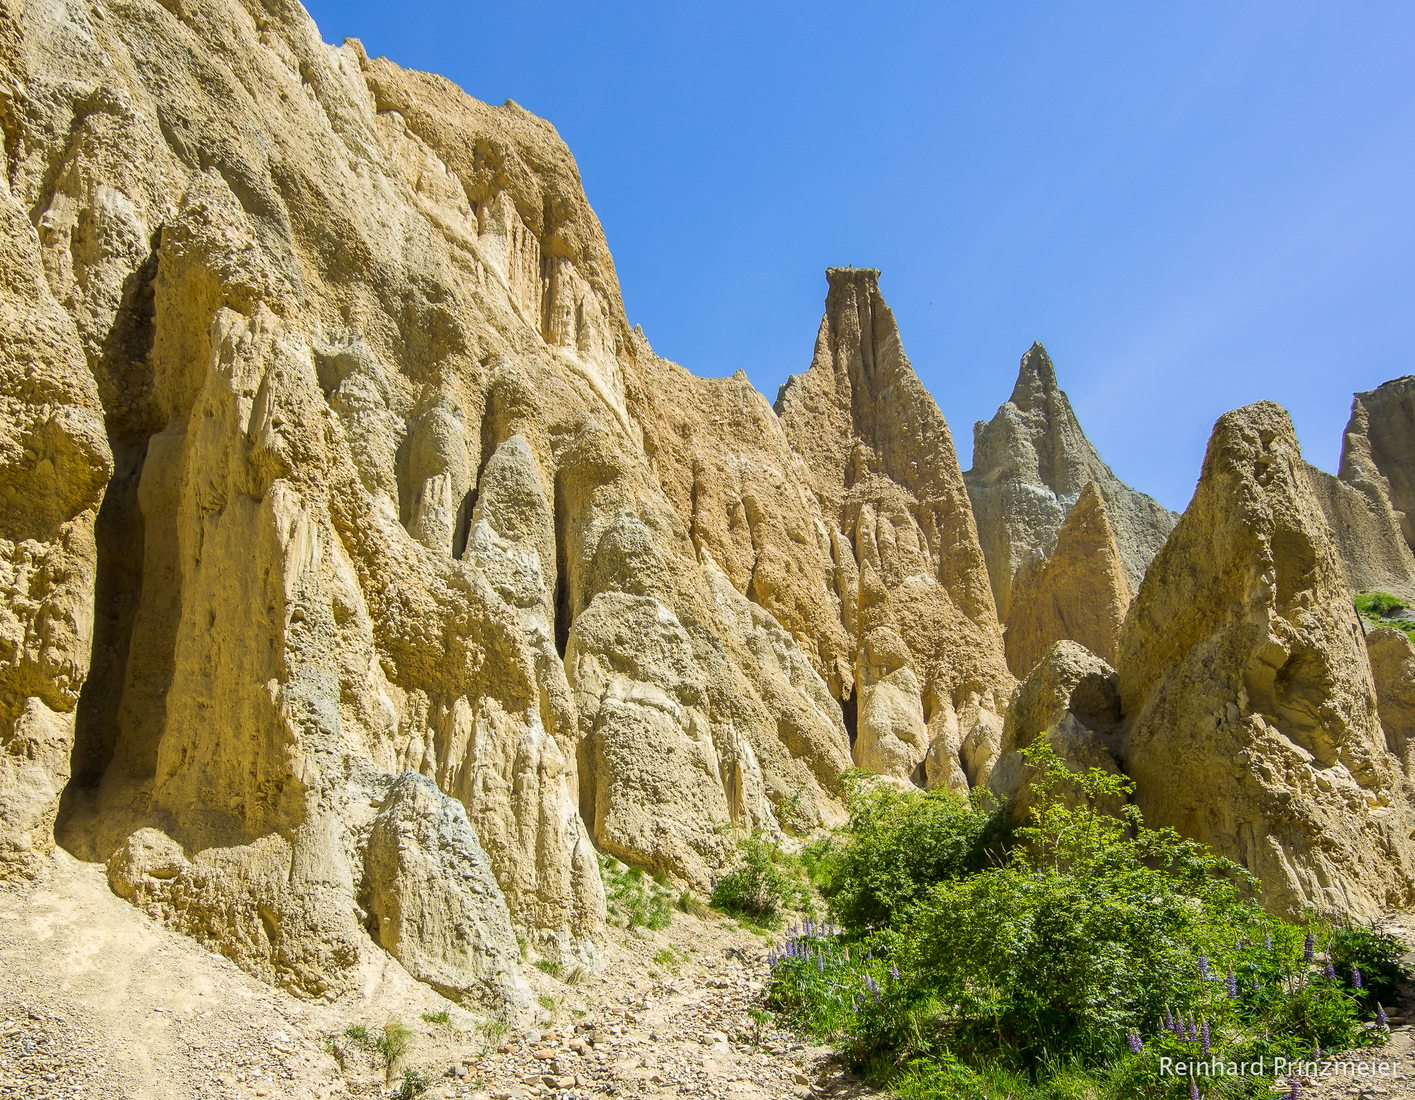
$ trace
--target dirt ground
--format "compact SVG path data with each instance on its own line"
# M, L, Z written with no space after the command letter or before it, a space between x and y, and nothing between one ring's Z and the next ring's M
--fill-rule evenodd
M357 994L332 1002L304 1002L268 987L209 950L162 927L109 892L102 869L60 853L44 888L0 891L0 1098L126 1100L328 1100L395 1095L405 1069L424 1075L429 1100L525 1097L644 1097L749 1100L823 1096L872 1096L833 1064L828 1050L807 1045L763 1023L759 1010L767 941L718 917L677 916L667 930L617 934L596 972L555 976L529 971L545 1017L533 1027L507 1033L450 1004L388 962L369 965ZM412 1030L410 1048L389 1074L382 1055L347 1034L360 1026L375 1040L392 1020Z

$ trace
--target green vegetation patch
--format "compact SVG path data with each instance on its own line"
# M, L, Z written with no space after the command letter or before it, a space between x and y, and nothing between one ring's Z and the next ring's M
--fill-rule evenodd
M1129 799L1129 780L1097 770L1074 774L1040 740L1026 754L1038 774L1033 808L1025 824L1005 834L998 813L984 804L937 792L855 790L849 824L806 860L830 905L833 920L796 927L770 957L769 1004L799 1030L840 1045L866 1076L900 1096L946 1100L1018 1098L1269 1097L1285 1066L1388 1035L1381 1001L1402 977L1395 941L1368 931L1278 920L1258 906L1255 880L1239 866L1168 830L1148 829ZM1195 1068L1215 1064L1262 1062L1269 1072L1194 1077Z
M599 863L606 896L607 914L610 923L631 930L642 928L656 930L665 928L671 923L679 895L666 875L659 873L649 877L642 868L629 866L611 856L600 854Z

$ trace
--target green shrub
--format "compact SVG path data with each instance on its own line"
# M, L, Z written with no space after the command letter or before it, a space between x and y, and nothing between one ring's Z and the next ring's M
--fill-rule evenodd
M412 1045L413 1033L407 1026L396 1020L389 1020L385 1025L381 1034L372 1040L372 1047L382 1055L386 1065L390 1069L406 1056Z
M1328 949L1337 978L1355 990L1359 979L1359 990L1355 994L1363 1003L1390 1006L1395 1002L1401 985L1409 975L1401 960L1404 954L1403 944L1395 936L1357 925L1352 925L1334 930Z
M853 784L850 793L850 820L838 837L809 847L806 865L835 917L851 928L881 928L891 926L898 915L914 905L932 886L982 869L1001 838L1000 816L985 809L980 802L966 800L948 790L904 791L892 787Z
M667 877L660 874L650 877L641 868L629 866L607 855L600 855L599 861L606 897L607 915L611 923L630 930L645 928L655 930L665 928L671 923L674 909L678 896Z
M994 817L985 807L905 792L879 804L855 804L850 826L821 864L841 926L804 924L770 957L769 1003L803 1031L841 1044L857 1066L901 1096L923 1098L1111 1098L1188 1096L1188 1079L1159 1074L1160 1057L1192 1061L1213 1055L1227 1060L1303 1056L1365 1041L1369 1031L1359 1020L1376 1009L1327 968L1359 952L1376 974L1383 945L1273 918L1257 905L1255 881L1244 870L1168 830L1148 829L1127 802L1128 780L1099 770L1074 774L1040 741L1026 754L1037 775L1032 812L1004 854L990 847ZM1204 1084L1204 1096L1270 1096L1270 1081L1254 1077ZM923 882L926 866L945 868L938 882Z
M398 1096L403 1100L411 1100L427 1091L431 1084L429 1077L421 1071L410 1068L404 1070L398 1092Z
M768 927L778 927L785 912L804 908L809 903L809 893L800 864L757 830L739 843L740 859L736 866L717 881L712 891L711 904L728 915Z

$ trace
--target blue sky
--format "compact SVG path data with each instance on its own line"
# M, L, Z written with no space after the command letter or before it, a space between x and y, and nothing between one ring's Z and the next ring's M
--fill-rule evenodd
M642 324L656 351L700 374L725 375L741 367L766 395L809 364L829 265L878 266L911 359L950 421L964 466L970 465L972 425L1008 397L1020 355L1034 339L1046 343L1087 432L1120 476L1179 510L1190 497L1212 422L1225 410L1266 397L1290 408L1309 460L1332 470L1353 392L1415 370L1407 350L1415 307L1415 81L1410 76L1415 4L1277 2L899 3L655 4L318 0L308 5L328 42L359 36L371 53L444 74L489 103L512 99L552 121L572 149L614 255L631 323Z

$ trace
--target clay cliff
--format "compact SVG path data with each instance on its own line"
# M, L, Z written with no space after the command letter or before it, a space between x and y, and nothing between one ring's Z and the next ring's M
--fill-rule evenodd
M1408 892L1407 654L1376 638L1367 659L1341 562L1407 562L1361 515L1399 530L1409 463L1398 447L1400 401L1366 394L1336 489L1307 470L1281 411L1260 405L1221 420L1193 503L1181 521L1117 480L1086 440L1041 346L1028 352L1011 399L977 432L973 471L962 473L946 420L910 364L875 270L832 268L813 356L770 405L742 376L706 380L660 358L626 319L610 254L569 153L551 126L513 104L483 105L443 80L323 42L303 10L289 0L113 0L56 5L0 4L0 853L0 879L43 883L55 845L105 868L114 892L270 981L310 997L351 989L367 960L391 957L422 983L482 1011L532 1012L522 969L528 955L592 961L605 934L602 852L706 892L749 832L804 834L840 819L839 775L854 763L903 783L1026 794L1015 750L1044 735L1068 758L1129 770L1146 810L1249 864L1284 908L1306 902L1365 913Z
M2 821L9 874L42 871L55 835L75 854L107 862L114 889L173 925L214 943L248 969L305 993L338 992L375 948L399 957L413 974L475 1004L521 1004L513 928L534 951L591 956L605 921L596 847L704 890L733 841L721 828L806 828L839 813L834 778L850 763L850 744L837 696L854 651L830 584L793 588L797 557L835 553L813 497L802 491L781 431L773 428L784 490L752 460L755 489L731 481L731 469L705 469L698 499L758 493L782 553L756 555L746 572L734 542L707 543L651 452L665 425L645 426L667 385L681 385L691 405L717 403L721 384L685 378L628 328L607 248L571 159L551 126L511 104L490 108L438 79L324 43L297 4L136 2L71 9L8 8L0 48L5 78ZM772 493L795 491L802 505L784 521ZM775 420L761 398L743 398L744 415Z
M1005 644L1008 663L1014 673L1024 679L1053 644L1065 640L1075 641L1106 661L1115 661L1120 632L1131 598L1126 570L1098 486L1089 482L1058 531L1052 556L1036 560L1020 571L1013 586L1013 606L1006 625Z
M879 292L878 271L832 268L825 310L809 370L786 381L775 404L786 439L804 464L806 480L826 521L836 563L832 580L846 628L854 640L849 705L854 718L856 763L880 774L926 778L930 784L966 785L961 760L962 743L981 726L997 725L1011 688L972 512L947 424L904 354L895 318Z
M1052 361L1042 344L1034 344L1023 357L1012 393L991 420L974 425L973 467L964 474L975 513L999 615L1006 621L1012 611L1018 574L1053 553L1060 528L1088 484L1094 484L1103 500L1130 591L1136 591L1148 565L1174 525L1175 516L1156 501L1119 481L1085 436L1065 392L1060 389Z
M1312 478L1324 512L1333 531L1349 584L1355 590L1388 591L1407 600L1415 600L1415 556L1410 552L1415 531L1407 512L1415 503L1415 455L1409 442L1415 423L1415 377L1406 377L1387 382L1375 390L1354 395L1350 418L1345 429L1338 476L1313 469Z
M1260 878L1268 904L1296 911L1310 904L1327 911L1369 915L1409 900L1415 863L1409 787L1380 725L1375 682L1339 558L1285 410L1262 402L1224 415L1214 429L1194 498L1144 578L1123 628L1118 661L1121 704L1125 725L1120 752L1123 768L1136 780L1136 800L1152 824L1170 825L1236 859Z

